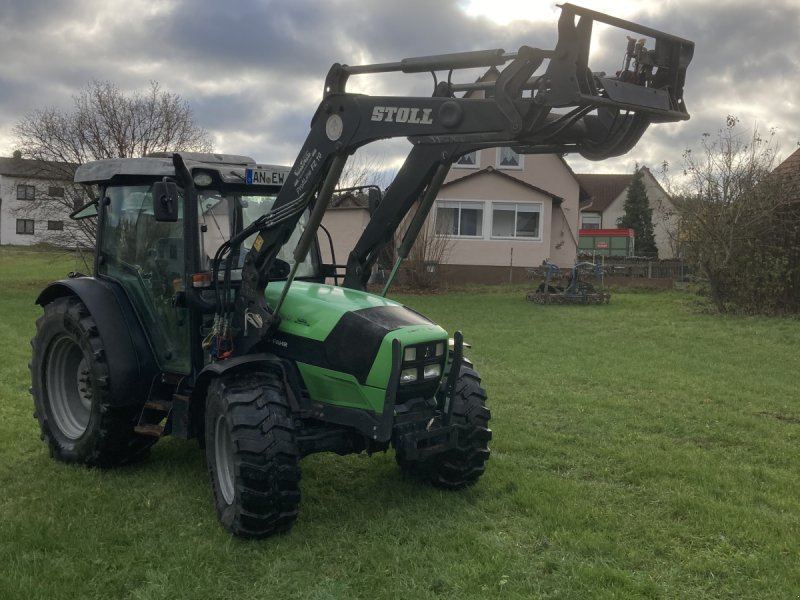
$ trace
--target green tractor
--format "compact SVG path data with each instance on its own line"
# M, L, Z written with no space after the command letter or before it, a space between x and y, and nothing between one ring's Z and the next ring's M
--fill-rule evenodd
M217 515L228 532L260 538L290 529L299 514L300 458L316 452L371 453L394 449L399 466L421 480L452 490L474 484L484 472L492 435L481 378L465 355L461 332L452 335L415 311L385 297L391 282L421 230L452 162L477 149L508 145L524 153L576 151L596 159L623 153L633 146L650 123L688 119L681 92L694 44L676 37L567 4L562 7L558 46L550 52L523 46L517 53L493 50L406 59L392 64L332 67L306 141L291 169L259 164L243 156L183 153L91 162L76 170L76 183L98 186L98 200L72 216L99 219L94 276L77 274L49 285L36 300L44 308L32 344L32 393L42 436L56 460L107 468L139 460L161 436L196 439L204 446ZM349 156L365 144L388 137L408 137L413 148L384 197L374 197L372 218L343 265L323 264L317 241L318 228ZM380 97L349 93L345 89L349 76L398 71L410 73L498 68L497 82L456 83L436 80L432 97ZM625 71L613 79L590 71L586 64L594 20L654 38L655 49L629 46ZM365 291L378 256L406 222L394 268L382 295ZM326 283L343 271L342 285ZM458 92L482 91L482 98Z

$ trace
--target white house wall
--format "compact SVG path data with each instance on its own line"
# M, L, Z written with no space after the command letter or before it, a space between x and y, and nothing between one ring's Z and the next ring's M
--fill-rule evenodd
M0 208L0 244L7 245L29 245L40 241L40 231L46 231L47 222L35 219L34 235L16 234L17 219L24 216L18 214L18 209L24 208L25 201L17 200L17 183L24 183L29 184L29 182L11 176L0 176L0 200L2 204ZM30 218L26 214L23 218Z
M513 266L537 266L550 255L550 226L552 215L552 201L549 196L532 190L512 181L490 173L486 173L462 182L458 181L442 189L438 197L439 201L463 201L483 203L483 237L474 239L457 237L451 237L445 260L447 264L459 265L508 266L513 262ZM540 240L525 240L491 239L491 210L493 202L508 202L541 205L540 228Z
M25 211L25 207L30 207L30 201L17 200L17 185L35 185L37 197L47 193L49 186L63 186L63 184L52 180L0 175L0 245L29 245L48 241L48 236L52 234L48 229L48 221L60 220L66 225L69 219L69 213L64 209ZM17 234L17 223L17 219L34 219L34 234Z
M325 213L322 224L331 234L337 264L345 265L348 257L356 242L363 232L369 221L369 214L367 210L362 208L338 208L329 210ZM318 238L323 262L332 263L330 245L326 234L320 229L318 233Z

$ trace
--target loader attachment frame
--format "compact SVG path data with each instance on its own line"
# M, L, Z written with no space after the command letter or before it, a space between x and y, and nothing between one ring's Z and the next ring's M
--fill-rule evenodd
M512 53L497 49L403 59L399 62L354 66L333 64L325 81L324 96L312 120L311 129L270 213L258 219L228 243L235 245L254 233L259 233L243 264L242 281L232 305L226 307L236 335L233 356L254 351L271 336L293 275L275 306L268 306L264 294L269 271L279 249L287 242L302 212L313 204L312 217L293 255L298 263L304 258L338 182L346 158L362 146L384 138L405 137L413 144L412 150L350 256L343 285L363 289L380 247L389 241L420 195L434 197L444 178L440 174L462 155L484 147L509 146L523 153L576 152L595 160L628 152L652 122L670 122L689 119L683 97L685 73L693 53L693 42L570 4L563 4L558 26L559 40L552 51L526 46ZM446 80L437 82L431 97L371 96L346 92L349 77L393 72L412 73L450 71ZM627 43L624 69L612 77L589 70L592 25L595 21L655 39L655 49L647 50L643 42ZM453 72L475 68L498 69L495 82L453 83ZM410 247L417 232L410 231L402 245ZM418 213L412 221L418 224L428 213ZM429 211L433 202L426 202L419 210Z

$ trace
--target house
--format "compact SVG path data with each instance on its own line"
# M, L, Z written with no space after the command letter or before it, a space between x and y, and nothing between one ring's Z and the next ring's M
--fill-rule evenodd
M438 260L441 279L446 281L496 283L522 281L528 277L528 268L540 266L545 259L564 267L574 264L577 253L580 202L588 199L574 173L560 155L521 155L508 148L492 148L474 152L464 156L453 165L438 195L432 215L434 234L445 242Z
M28 245L48 241L63 234L70 211L65 200L68 194L69 180L65 176L65 171L56 163L44 163L40 161L23 159L18 156L10 158L0 156L0 244Z
M436 263L440 279L445 281L495 283L521 281L526 279L530 268L540 266L545 259L564 267L573 266L577 255L580 203L588 199L574 173L560 155L521 155L508 147L479 150L462 156L452 166L439 192L429 220L429 246L435 251L427 259L429 263ZM491 67L478 81L483 82L496 80L499 72ZM468 92L467 97L483 98L485 91Z
M434 270L439 281L491 283L519 282L528 278L528 269L540 266L545 259L564 267L573 266L577 255L579 204L588 202L588 196L581 188L574 173L560 155L520 155L509 148L490 148L467 154L453 165L440 190L427 222L417 241L417 249L426 255L421 259L413 250L405 269L419 268L424 261L424 268ZM345 265L349 253L369 221L370 212L365 195L334 196L321 224L331 235L337 265ZM323 261L331 262L330 244L324 230L318 234ZM382 267L388 270L392 263L391 248ZM405 230L402 226L397 233L396 247Z
M628 188L633 178L632 174L579 174L575 176L591 198L591 203L581 210L581 229L613 229L618 227L618 223L624 213L624 205ZM660 259L677 258L676 244L678 237L678 216L670 197L647 167L640 167L650 206L653 210L653 220L655 240Z

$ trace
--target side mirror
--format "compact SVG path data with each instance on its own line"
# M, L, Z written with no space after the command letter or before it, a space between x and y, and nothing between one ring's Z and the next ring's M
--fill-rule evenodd
M157 222L174 222L178 220L179 206L178 187L175 182L164 178L164 180L154 183L152 191L154 203L154 215Z

